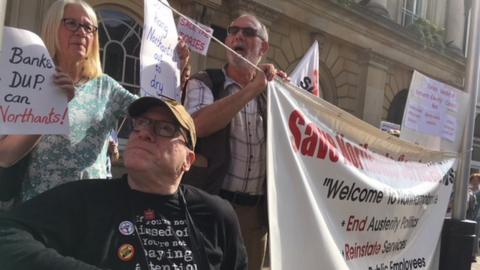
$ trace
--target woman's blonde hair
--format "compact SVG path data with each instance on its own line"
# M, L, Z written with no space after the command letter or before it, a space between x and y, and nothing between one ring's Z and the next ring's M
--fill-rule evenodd
M50 7L45 16L42 27L41 36L52 58L56 61L56 54L60 47L59 43L58 32L64 13L65 7L68 5L80 5L92 22L92 24L98 27L98 22L97 17L92 7L87 3L81 0L56 0ZM99 52L100 46L99 44L98 31L93 34L94 35L91 47L85 60L82 67L82 75L91 79L99 76L103 73L101 67Z

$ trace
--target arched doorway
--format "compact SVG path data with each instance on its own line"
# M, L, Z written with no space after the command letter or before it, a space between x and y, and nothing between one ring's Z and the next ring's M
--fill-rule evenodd
M395 124L401 125L405 108L406 103L408 95L408 89L403 89L396 94L392 101L388 110L387 119L388 122L397 123Z

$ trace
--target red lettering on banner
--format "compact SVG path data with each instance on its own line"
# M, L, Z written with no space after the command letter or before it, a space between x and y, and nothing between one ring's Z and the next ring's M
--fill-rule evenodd
M305 126L305 121L304 117L300 112L295 110L292 113L289 118L289 127L294 139L294 146L295 150L299 150L302 155L314 157L315 151L317 151L316 157L320 159L325 159L327 150L329 153L329 159L333 162L337 162L339 159L334 139L327 133L321 130L313 123L308 124L305 128L304 135L306 137L302 138L302 133L299 126Z
M289 130L292 136L291 144L294 151L304 156L315 158L319 160L326 160L328 155L328 159L334 163L340 161L346 165L351 166L372 174L395 177L395 179L415 180L426 182L441 182L445 172L439 167L426 170L430 165L428 164L423 164L422 160L414 161L408 160L405 154L399 154L396 158L389 153L376 154L369 149L369 145L366 143L358 145L345 139L343 134L338 134L334 137L327 131L323 131L313 122L307 123L303 114L297 110L293 110L290 115L288 122ZM348 190L344 188L340 188L334 192L341 194L338 196L357 197L367 196L365 192L357 194L355 190ZM390 171L388 169L392 161L396 162L397 169ZM435 165L440 165L444 162L434 162Z
M324 142L327 146L328 149L329 147L329 157L332 162L336 162L339 160L339 156L338 151L336 148L335 142L333 138L329 133L322 131L322 133L326 139L326 143L324 140Z
M319 135L319 141L318 139L319 144L318 149L317 158L322 159L324 159L327 153L328 149L328 143L325 134L317 128L318 129L316 129ZM336 157L336 160L338 160L338 157ZM330 157L331 159L333 158L331 157Z
M289 127L294 139L294 146L295 150L299 150L300 149L301 137L301 132L298 126L296 125L304 125L305 121L303 117L300 112L295 110L291 114L289 118Z
M316 150L317 152L316 158L325 159L328 150L329 158L332 162L336 162L340 159L340 153L345 163L353 166L359 169L364 169L364 165L362 161L365 159L371 159L370 155L368 154L366 145L362 148L345 141L342 135L338 135L334 138L327 132L323 131L313 123L305 124L305 117L298 111L296 110L291 113L289 120L289 127L294 139L294 147L303 155L313 157ZM300 130L300 126L305 126L304 133Z
M318 139L318 132L314 124L308 124L305 129L305 135L307 135L307 137L303 140L301 148L301 153L304 155L309 156L313 156L314 152L315 152Z
M371 243L369 242L359 244L355 242L353 245L345 244L344 255L345 253L345 257L346 261L356 259L369 256L374 256L380 254L381 248L381 244L376 241Z

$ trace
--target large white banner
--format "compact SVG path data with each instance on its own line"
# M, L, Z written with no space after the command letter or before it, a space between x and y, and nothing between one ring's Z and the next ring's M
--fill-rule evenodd
M412 77L402 122L400 137L407 141L419 144L429 149L446 151L459 152L464 129L465 117L467 107L467 96L465 92L415 71Z
M144 24L140 57L141 96L157 96L155 97L166 96L175 99L180 100L181 96L180 87L180 72L178 66L179 59L175 49L178 41L178 37L173 15L166 0L144 0Z
M360 269L364 270L411 269L429 269L438 237L440 233L452 185L452 168L457 158L451 154L426 150L416 145L402 141L377 129L321 99L314 98L302 90L276 81L269 84L268 121L268 187L269 219L271 238L271 265L274 270L309 269Z
M53 76L55 72L55 66L41 38L35 34L26 30L8 27L4 27L2 50L0 57L0 134L68 134L69 128L67 105L67 96L53 83Z

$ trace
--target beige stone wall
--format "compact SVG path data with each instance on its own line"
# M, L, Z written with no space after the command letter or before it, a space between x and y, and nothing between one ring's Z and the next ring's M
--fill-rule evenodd
M325 91L331 91L335 92L337 99L335 105L353 114L358 116L358 110L357 112L358 103L357 103L361 86L361 74L364 67L360 67L360 57L359 50L345 43L337 42L333 40L325 41L325 47L322 51L320 57L330 71L331 75L335 81L335 89L325 89Z
M7 8L5 20L5 25L25 29L32 31L36 33L40 33L41 29L41 24L44 15L48 8L54 1L52 0L39 0L33 1L18 0L14 1L7 1Z
M272 62L287 72L292 72L298 62L309 48L313 41L310 37L308 32L303 28L289 21L278 18L276 22L271 25L269 30L270 36L270 49L266 61Z

